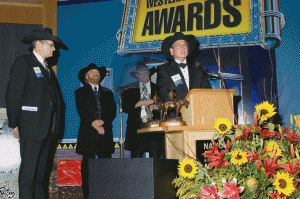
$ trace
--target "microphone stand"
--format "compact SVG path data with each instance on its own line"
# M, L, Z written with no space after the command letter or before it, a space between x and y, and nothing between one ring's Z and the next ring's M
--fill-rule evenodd
M119 87L115 88L115 91L119 92L118 99L119 97L119 107L120 123L120 136L119 140L120 144L120 158L124 158L124 144L123 127L123 117L122 100L122 94L125 89L126 91L126 88L124 87Z

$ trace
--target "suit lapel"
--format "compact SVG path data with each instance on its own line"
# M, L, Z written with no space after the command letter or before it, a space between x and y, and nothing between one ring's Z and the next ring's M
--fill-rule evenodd
M32 64L33 68L35 67L39 67L42 73L43 77L47 80L48 77L49 79L49 74L48 72L44 67L38 60L34 54L32 53L31 52ZM49 83L48 80L47 82Z

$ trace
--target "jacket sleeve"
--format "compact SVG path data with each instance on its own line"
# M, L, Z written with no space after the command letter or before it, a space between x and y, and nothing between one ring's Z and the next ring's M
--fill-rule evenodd
M138 88L130 88L132 89L125 90L122 95L122 108L125 113L128 113L135 109L135 106L136 104L139 100L139 92L140 92ZM137 93L135 93L136 91ZM136 94L138 93L138 95Z
M200 69L196 69L198 70L200 74L200 78L201 82L200 88L212 88L208 80L205 76L202 70Z
M85 95L83 94L85 93L81 91L83 90L76 90L75 93L76 105L78 113L82 121L83 121L88 124L92 125L92 122L96 120L97 118L95 113L96 112L92 110L95 109L94 105L91 100L93 100L94 99L90 99Z
M112 124L112 123L116 116L116 104L114 98L113 92L112 91L108 91L104 93L107 95L107 100L105 106L104 104L105 108L105 115L101 118L104 122L104 126L106 124Z
M162 67L164 66L159 66L157 69L157 86L159 87L159 91L158 94L160 98L163 102L165 102L169 100L168 95L170 91L170 77L166 70Z
M13 65L11 69L10 75L10 79L7 87L6 94L6 102L7 114L9 122L9 127L13 128L18 127L20 114L22 107L22 99L25 92L27 82L29 77L29 73L27 65L29 64L25 57L23 56L22 56L17 58Z

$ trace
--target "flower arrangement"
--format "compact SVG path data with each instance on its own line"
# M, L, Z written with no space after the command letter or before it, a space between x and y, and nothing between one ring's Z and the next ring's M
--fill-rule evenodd
M179 163L179 176L173 182L177 190L177 195L181 198L224 198L233 199L244 198L251 199L255 198L264 199L270 198L274 199L293 198L300 196L300 179L299 175L300 163L299 151L300 147L300 137L299 133L300 127L300 116L291 116L291 126L284 129L279 125L274 125L271 121L273 116L276 114L274 106L268 102L264 102L255 107L256 111L254 114L254 124L234 127L228 119L224 118L217 119L214 126L216 130L212 140L213 146L207 151L202 154L208 159L209 163L208 167L203 166L199 161L191 159L185 159ZM221 144L225 150L218 149ZM247 123L247 117L243 118Z

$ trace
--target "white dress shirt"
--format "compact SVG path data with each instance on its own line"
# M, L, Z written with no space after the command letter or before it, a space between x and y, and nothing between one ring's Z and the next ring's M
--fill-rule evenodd
M179 67L182 73L188 89L189 91L189 75L188 66L184 68L184 69L180 67ZM178 61L180 60L175 60L178 64L182 63L186 64L186 60L185 60L182 62Z
M38 60L44 67L48 72L48 68L45 64L44 61L46 60L42 58L37 52L33 51L34 54Z
M145 85L145 86L147 89L147 99L151 99L151 87L150 80L148 83L144 84L142 82L139 81L140 94L140 98L141 100L143 96L143 92L142 91L143 85ZM141 108L141 118L147 117L146 107L144 104Z

